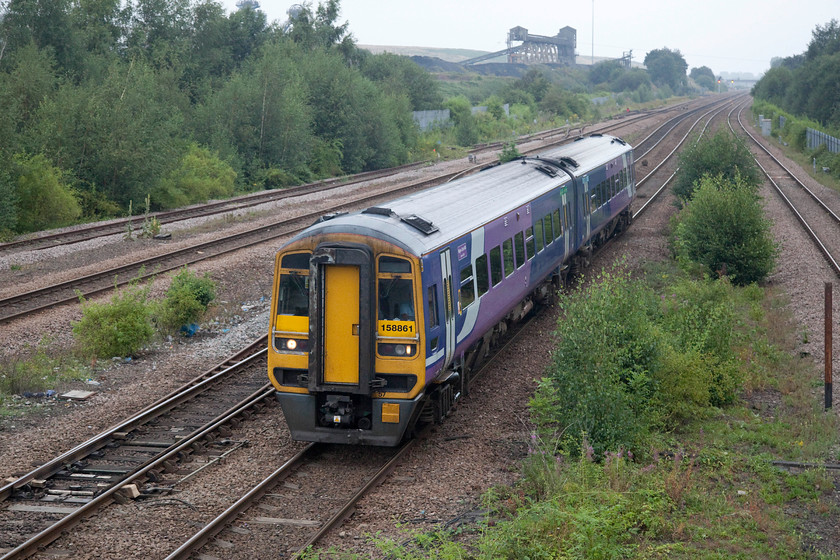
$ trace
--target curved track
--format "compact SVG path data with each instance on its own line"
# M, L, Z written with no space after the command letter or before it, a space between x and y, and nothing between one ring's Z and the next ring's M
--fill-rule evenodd
M835 275L840 279L840 249L840 215L840 205L823 199L812 190L762 144L748 129L742 120L743 106L737 113L738 130L750 138L752 144L761 149L761 155L754 156L757 164L773 187L797 219L812 241L822 254ZM735 133L735 128L730 119L730 129Z

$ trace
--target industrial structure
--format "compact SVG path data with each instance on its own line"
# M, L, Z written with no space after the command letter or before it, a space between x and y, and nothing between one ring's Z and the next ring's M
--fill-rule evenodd
M576 62L576 30L568 26L564 27L553 37L530 34L526 28L518 26L509 30L507 38L507 48L503 50L473 58L462 62L462 64L469 65L492 59L506 54L508 63L533 64L557 64L573 66ZM518 45L514 45L514 42L522 42Z

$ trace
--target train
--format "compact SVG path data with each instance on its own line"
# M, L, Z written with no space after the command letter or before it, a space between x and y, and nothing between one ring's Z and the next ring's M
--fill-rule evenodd
M590 260L594 251L630 225L636 185L633 147L618 137L594 134L528 157L489 166L474 174L356 212L326 215L282 246L276 253L268 344L268 375L294 440L395 447L423 424L441 422L468 390L471 376L513 325L523 320L535 306L545 303Z

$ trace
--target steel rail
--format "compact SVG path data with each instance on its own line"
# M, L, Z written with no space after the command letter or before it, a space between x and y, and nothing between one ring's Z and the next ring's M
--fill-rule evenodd
M231 372L248 364L267 353L267 335L254 341L234 355L235 363L228 365L230 358L199 376L126 419L91 438L59 456L0 488L0 502L5 501L16 490L36 479L42 479L53 475L65 465L76 461L99 449L113 437L114 433L128 432L158 416L193 398L205 390L212 384Z
M267 384L236 405L229 409L191 435L170 448L162 455L150 461L88 503L69 514L2 556L0 560L15 560L29 557L45 546L57 539L66 531L84 519L115 501L115 495L122 487L133 483L145 475L156 466L176 457L178 453L198 442L216 430L258 403L274 396L273 385Z
M831 253L807 221L802 215L791 200L787 197L780 186L773 178L765 167L753 156L757 164L782 199L793 213L809 236L823 255L827 263L832 269L836 275L840 276L840 266ZM738 115L738 122L743 131L747 133L754 142L763 148L770 158L789 174L797 183L801 184L801 181L774 156L762 146L749 132L741 119L742 108ZM810 189L805 189L810 193Z

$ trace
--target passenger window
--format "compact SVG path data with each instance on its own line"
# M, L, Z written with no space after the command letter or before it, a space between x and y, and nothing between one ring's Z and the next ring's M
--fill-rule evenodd
M503 244L504 264L504 272L505 278L514 272L515 267L514 263L513 244L512 239L508 238Z
M475 290L471 263L461 270L460 279L459 304L459 313L466 309L475 299Z
M538 252L542 250L544 246L543 223L541 219L535 221L534 230L535 228L535 239L537 251Z
M552 243L554 239L554 236L552 231L551 214L547 214L543 219L545 238L545 244L548 245Z
M528 227L525 232L525 239L527 259L532 259L535 254L534 235L533 231L533 227Z
M490 262L491 282L493 286L499 283L503 278L501 247L497 246L490 251Z
M557 239L561 237L563 228L562 229L560 214L559 209L554 211L552 215L553 219L554 238Z
M437 299L436 284L430 285L427 290L427 300L428 314L427 320L429 328L437 327L439 323L438 318L438 308Z
M415 317L413 294L413 282L411 276L411 263L407 260L394 257L382 256L379 260L378 289L378 302L379 306L378 317L382 320L413 321Z
M515 235L515 258L516 268L518 268L524 264L525 260L525 252L524 237L522 232L520 232Z
M477 292L477 297L483 296L489 289L489 283L487 261L487 255L485 253L476 259L476 275L478 294Z

